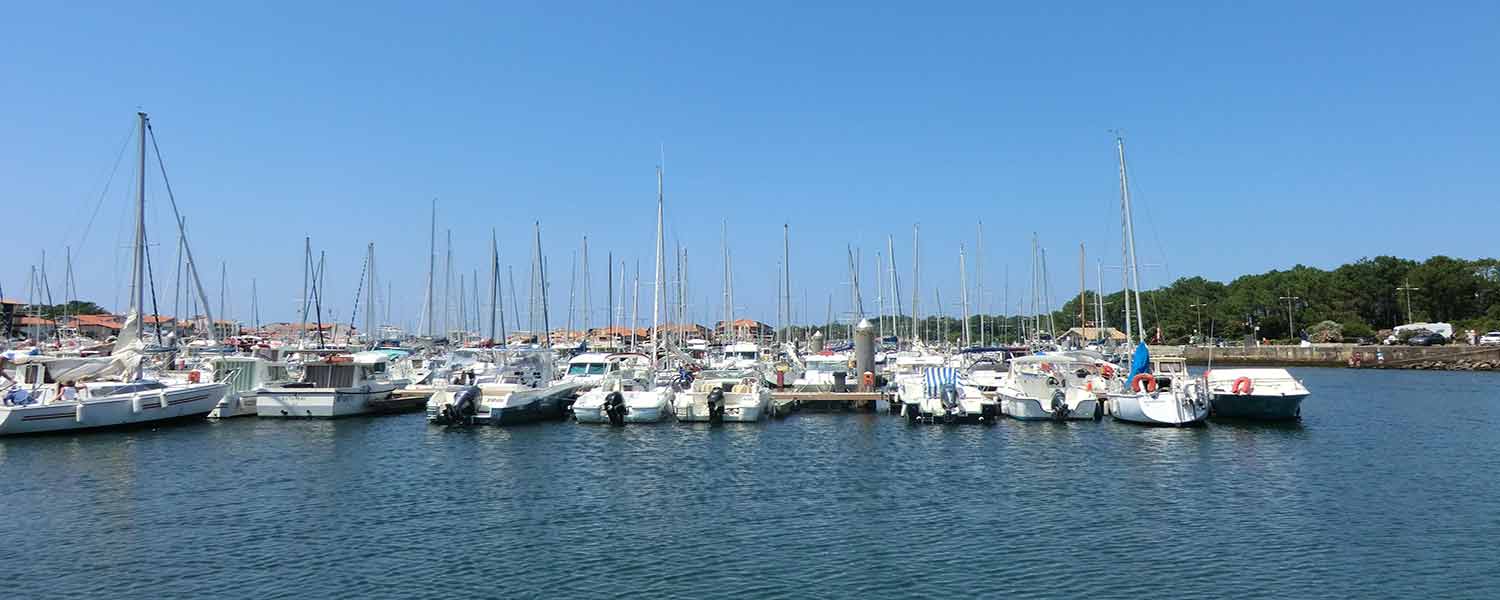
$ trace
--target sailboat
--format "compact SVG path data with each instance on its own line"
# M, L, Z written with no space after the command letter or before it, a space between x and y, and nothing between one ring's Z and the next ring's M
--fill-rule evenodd
M1127 345L1133 333L1139 333L1141 339L1134 353L1129 374L1122 382L1123 386L1108 393L1108 410L1115 420L1150 425L1184 426L1202 423L1209 416L1210 404L1206 381L1191 377L1182 358L1160 357L1153 361L1144 340L1145 330L1139 295L1139 272L1136 257L1128 179L1123 138L1117 137L1123 230L1125 242L1125 314ZM1134 294L1135 322L1131 318L1132 290Z
M138 112L139 128L138 181L130 304L125 322L109 357L79 358L28 356L16 359L19 378L4 391L6 400L0 408L0 435L24 434L126 426L180 419L204 419L229 388L225 383L168 383L144 377L145 343L143 332L146 288L150 286L145 221L146 136L150 135L148 115ZM179 214L175 219L180 229L182 221ZM67 382L84 382L70 387Z

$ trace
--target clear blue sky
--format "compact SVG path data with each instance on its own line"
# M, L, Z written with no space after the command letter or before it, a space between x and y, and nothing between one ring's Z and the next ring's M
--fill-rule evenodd
M1033 230L1050 253L1054 304L1077 290L1077 244L1087 244L1090 288L1096 259L1120 263L1118 192L1111 128L1125 131L1137 203L1137 238L1148 287L1191 273L1219 279L1301 263L1326 267L1371 254L1493 256L1500 157L1500 10L1492 3L1189 3L1155 8L1116 2L1068 7L927 3L904 9L866 5L668 3L456 5L428 2L406 4L229 6L216 3L22 3L9 6L0 29L0 81L4 81L0 185L9 240L0 280L7 296L24 296L27 270L46 251L55 295L61 292L63 247L73 245L81 296L113 304L128 279L129 154L86 237L82 235L138 107L150 112L209 287L217 297L219 261L230 266L233 318L248 319L250 278L258 278L263 320L292 318L301 283L302 237L328 252L330 301L346 319L366 242L374 240L399 321L417 319L425 276L428 201L436 196L463 272L485 268L491 226L524 289L531 221L540 220L552 272L553 324L566 312L569 260L584 233L593 240L595 307L603 305L605 251L650 271L657 149L666 148L668 240L690 248L694 311L702 320L719 311L719 223L729 219L739 313L773 319L782 222L791 221L795 305L821 320L830 293L837 313L847 312L845 244L863 249L867 283L887 234L894 235L904 294L910 294L911 225L922 223L923 311L932 311L935 285L956 314L959 243L973 249L976 219L985 220L985 306L998 313L1007 265L1012 305L1022 296ZM163 194L151 195L159 293L170 296L173 244ZM866 284L866 311L875 309L873 283Z

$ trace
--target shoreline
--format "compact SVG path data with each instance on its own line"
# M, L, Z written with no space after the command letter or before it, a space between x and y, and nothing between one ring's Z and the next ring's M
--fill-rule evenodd
M1500 346L1474 346L1463 344L1424 347L1420 346L1334 344L1314 344L1310 346L1271 345L1246 347L1150 346L1151 354L1180 355L1193 365L1207 365L1211 357L1215 365L1293 367L1302 366L1390 369L1472 371L1500 371Z

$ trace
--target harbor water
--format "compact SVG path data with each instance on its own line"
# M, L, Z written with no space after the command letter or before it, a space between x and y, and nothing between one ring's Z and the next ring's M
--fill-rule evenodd
M1299 424L1213 423L1193 429L1146 428L1111 422L912 426L890 415L803 413L762 425L641 425L618 428L567 423L459 430L428 426L420 414L323 421L248 418L138 430L0 440L0 540L4 540L5 598L85 596L119 598L776 597L1267 597L1495 597L1500 588L1493 552L1500 537L1500 374L1302 369L1294 371L1312 391Z

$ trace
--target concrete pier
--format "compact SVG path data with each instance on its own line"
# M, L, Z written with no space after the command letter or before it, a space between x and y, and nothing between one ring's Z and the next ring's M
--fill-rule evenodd
M1309 347L1268 345L1252 347L1151 346L1152 355L1181 355L1194 365L1206 365L1211 357L1214 365L1277 366L1309 366L1379 368L1404 368L1490 370L1500 369L1500 346L1473 346L1465 344L1453 344L1441 346L1363 346L1351 344L1315 344Z

